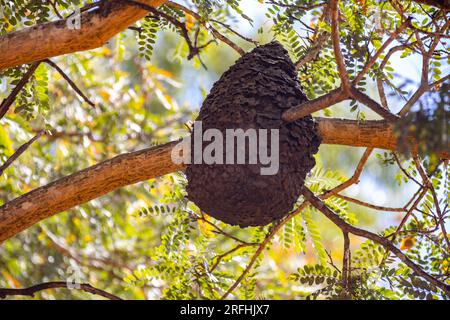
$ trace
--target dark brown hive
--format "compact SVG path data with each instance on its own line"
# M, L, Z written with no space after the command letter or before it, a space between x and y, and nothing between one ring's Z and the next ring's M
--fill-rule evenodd
M256 48L242 57L216 82L203 103L197 121L202 121L203 131L210 128L219 129L225 138L225 129L279 129L279 172L274 175L260 175L261 164L222 164L190 164L186 170L188 199L192 201L202 210L208 214L229 224L243 227L265 225L286 215L293 207L301 192L306 175L316 165L313 156L317 151L320 143L311 115L291 123L284 123L280 118L284 111L307 100L300 87L294 66L285 49L277 41ZM204 149L210 142L203 142Z

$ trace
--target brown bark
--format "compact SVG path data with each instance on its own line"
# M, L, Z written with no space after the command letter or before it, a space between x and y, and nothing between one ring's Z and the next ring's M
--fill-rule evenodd
M450 0L412 0L417 3L424 4L436 7L442 9L446 10L450 10Z
M328 144L333 144L357 147L367 147L391 150L396 150L397 144L393 129L393 125L383 120L372 120L360 122L354 120L342 119L315 118L315 121L318 122L318 131L323 140L322 142Z
M85 12L81 14L81 29L71 29L67 27L67 20L60 20L26 28L0 37L0 70L6 68L42 60L48 58L65 54L97 48L103 45L112 37L146 15L147 11L134 6L123 4L119 2L113 2L108 10L97 9L92 11ZM166 0L139 0L143 3L153 6L158 6L164 3Z
M106 194L121 187L164 175L175 171L182 170L185 166L174 164L171 160L171 150L177 142L171 142L160 146L120 155L36 189L13 200L0 207L0 243L46 218ZM384 121L367 121L362 123L352 120L316 118L319 134L322 138L323 143L362 147L371 147L387 149L394 149L396 145L391 125Z

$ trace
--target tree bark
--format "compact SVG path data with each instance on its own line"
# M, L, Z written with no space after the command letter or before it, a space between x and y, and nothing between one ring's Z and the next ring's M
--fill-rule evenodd
M12 200L0 207L0 243L42 220L108 193L118 188L174 172L183 169L183 165L174 164L171 159L171 152L177 141L162 145L120 155L83 170L62 178L32 191ZM324 144L335 144L360 147L372 147L386 149L395 149L396 144L392 126L385 121L367 121L360 123L353 120L316 118L318 130Z
M110 6L81 13L81 20L80 29L74 29L68 28L67 19L33 26L0 37L0 70L7 68L38 61L60 55L97 48L103 45L112 37L146 15L148 12L135 6L131 6L118 2L111 2ZM165 0L140 0L140 2L156 7L167 1Z

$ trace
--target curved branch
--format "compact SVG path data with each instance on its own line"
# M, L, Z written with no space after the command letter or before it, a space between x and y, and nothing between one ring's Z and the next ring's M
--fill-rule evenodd
M331 33L332 39L333 49L338 70L341 81L341 86L343 91L347 94L350 92L350 84L343 56L340 47L339 22L339 0L331 0L330 4L331 14L331 29L332 27Z
M39 284L26 288L0 288L0 298L5 298L8 296L17 296L17 295L34 297L34 294L37 292L50 289L60 288L75 289L84 291L93 294L98 295L110 300L122 300L122 299L112 294L97 288L96 288L89 284L79 284L73 288L69 288L68 282L57 281L59 282L47 282Z
M73 19L74 17L38 25L23 29L0 37L0 70L3 69L37 61L60 55L97 48L103 45L112 37L146 15L147 11L137 7L125 5L118 2L109 1L105 8L101 7L91 11L87 11L80 14L80 29L71 29L67 27L69 19ZM143 3L156 7L166 2L165 0L142 0Z
M384 247L395 255L418 275L422 277L442 290L448 295L450 292L450 285L442 282L426 272L419 266L410 259L399 249L395 245L385 238L366 230L360 229L349 224L332 211L322 200L317 197L308 189L304 187L303 194L308 202L319 211L321 212L330 220L344 232L347 232L370 240Z
M445 10L450 10L450 1L448 0L412 0L415 2L432 6Z
M41 136L45 134L45 130L40 130L37 134L28 141L22 145L6 160L4 164L0 166L0 177L6 169L18 158Z
M0 105L0 119L4 117L5 113L6 114L18 95L23 88L28 82L40 64L40 62L35 62L37 63L32 64L27 71L22 77L9 95L4 99ZM0 56L1 58L1 54L0 52ZM0 63L1 65L1 60Z

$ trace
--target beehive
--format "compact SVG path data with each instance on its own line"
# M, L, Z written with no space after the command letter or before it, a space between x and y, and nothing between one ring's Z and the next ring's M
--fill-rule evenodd
M202 131L212 128L219 129L225 138L225 129L279 129L279 169L276 175L261 175L261 164L189 164L186 170L188 198L206 213L229 224L243 227L265 225L283 217L292 209L300 194L306 176L316 163L313 156L318 150L320 142L312 117L308 116L290 123L283 122L281 116L284 111L307 100L301 89L294 66L285 49L277 41L258 47L241 57L234 65L229 68L214 85L202 105L197 121L202 121Z

